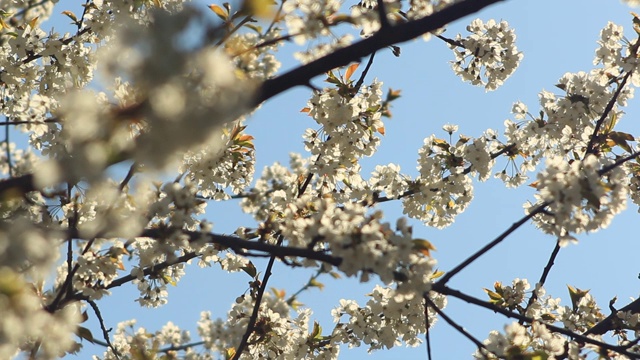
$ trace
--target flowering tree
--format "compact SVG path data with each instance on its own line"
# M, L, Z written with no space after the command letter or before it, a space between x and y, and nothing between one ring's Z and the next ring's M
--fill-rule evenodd
M445 31L447 24L476 12L500 0L383 0L344 5L338 0L245 1L239 4L187 4L180 0L86 1L80 10L60 9L76 29L64 35L43 28L45 20L60 6L48 0L38 1L1 1L0 25L2 34L0 65L3 123L0 242L0 359L23 354L30 358L54 359L79 350L86 341L105 347L99 359L337 358L342 344L378 350L400 345L429 344L429 330L439 318L475 344L477 359L582 359L595 356L611 359L640 358L640 301L633 301L605 315L589 292L570 286L568 303L546 294L544 285L561 248L577 240L578 235L603 229L630 201L640 204L640 156L635 137L616 128L640 80L639 55L640 16L629 18L634 29L624 37L622 26L609 23L601 30L593 71L565 74L556 85L560 93L540 92L539 111L517 101L502 131L488 130L476 138L455 135L458 126L444 125L448 138L427 137L418 153L418 176L402 173L396 164L379 165L371 175L363 173L359 160L375 155L398 90L385 90L381 81L369 79L377 52L401 53L398 44L419 37L444 42L453 52L452 70L465 81L492 91L501 86L517 68L523 56L507 21L471 20L466 33L450 37ZM134 321L121 323L112 331L101 314L100 300L128 283L137 285L139 306L158 307L167 302L167 285L176 285L189 269L216 266L216 277L227 272L245 272L251 279L248 291L238 297L223 320L204 312L198 324L198 339L171 324L154 333L136 326ZM400 201L405 215L435 229L450 226L472 201L474 184L494 176L510 188L530 184L537 192L522 218L453 269L438 270L430 241L415 238L405 217L385 222L380 204ZM530 220L558 242L536 284L517 278L509 286L496 282L482 299L452 288L448 282ZM302 134L306 154L292 154L289 165L272 164L254 181L256 151L247 118L265 102L296 86L310 87L308 103L303 110L315 123ZM319 274L378 281L365 305L345 298L333 309L334 324L311 323L311 311L280 291L267 291L273 266L277 261L292 269L309 268ZM451 297L505 316L512 321L505 328L478 339L449 317L445 306ZM219 201L236 201L255 221L239 225L233 236L216 232L205 211ZM302 64L279 75L278 49L289 40L309 47L295 56ZM82 326L89 316L99 319L99 330ZM319 89L310 81L321 76L329 85ZM266 268L258 269L254 261L266 257ZM494 165L507 163L506 170L496 170Z

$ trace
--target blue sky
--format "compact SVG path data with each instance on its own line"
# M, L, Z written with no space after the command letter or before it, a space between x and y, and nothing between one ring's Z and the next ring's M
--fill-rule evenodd
M364 178L376 164L398 163L409 175L415 176L417 153L424 138L434 133L443 138L442 124L459 124L461 135L478 136L489 127L502 132L504 119L511 118L510 111L514 101L523 101L534 114L538 111L537 96L542 89L554 91L554 85L564 72L590 71L600 29L609 21L623 25L627 36L632 37L630 9L616 0L545 0L535 1L513 0L497 4L477 14L452 24L445 34L452 38L475 18L505 20L516 30L518 48L525 54L521 66L504 86L493 92L464 83L452 73L448 63L454 56L446 45L437 39L426 42L418 40L401 45L402 54L398 59L387 50L379 52L365 84L376 77L384 83L384 88L402 89L402 97L393 104L393 118L386 120L386 133L378 154L364 161ZM562 249L547 283L548 293L569 303L567 284L591 291L605 312L610 299L617 295L619 307L625 305L630 297L638 295L637 236L634 226L637 222L637 207L631 204L627 211L617 217L608 229L579 237L579 244ZM228 275L217 267L201 270L193 264L178 286L170 289L169 303L161 309L141 309L134 301L138 291L131 285L113 290L113 295L98 302L109 328L126 319L137 318L140 325L153 332L169 320L194 333L200 311L209 310L216 316L224 317L234 299L246 290L249 279L244 273ZM414 236L431 240L438 250L433 254L443 271L449 270L498 235L523 216L522 203L533 198L533 190L526 186L516 190L505 188L500 181L492 179L484 183L475 183L475 198L470 207L448 229L436 230L414 221ZM526 225L499 246L453 279L449 286L486 300L482 287L491 288L495 281L509 283L515 278L528 278L531 284L537 281L554 245L554 239ZM298 88L280 95L263 106L248 123L247 132L255 136L258 160L257 175L264 166L277 161L288 163L288 152L304 152L301 135L307 127L317 128L310 118L300 112L310 95L310 89ZM328 332L332 327L330 311L341 298L355 299L362 304L366 301L364 296L376 283L360 284L352 280L333 281L327 277L318 279L326 285L325 290L311 289L298 299L312 308L315 317ZM444 311L482 341L492 328L501 330L510 320L471 305L452 300ZM433 359L469 359L475 346L442 321L431 332ZM207 209L215 232L232 232L238 226L255 226L254 222L240 211L235 200L225 203L210 202ZM292 293L305 284L311 272L277 266L271 279L271 285ZM370 359L426 358L425 347L411 349L400 348L372 353ZM639 100L632 99L626 113L618 130L640 134ZM399 204L388 203L383 206L387 220L392 223L402 214ZM344 347L340 359L360 359L367 353L363 348L351 349ZM297 65L286 48L280 55L285 70ZM265 269L263 263L256 261L257 270ZM499 171L505 162L499 162L494 171ZM82 352L78 358L87 358L89 352Z

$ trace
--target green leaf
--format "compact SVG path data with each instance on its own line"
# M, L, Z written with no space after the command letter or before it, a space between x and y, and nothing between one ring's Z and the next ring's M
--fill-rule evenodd
M489 295L489 299L490 297L492 303L494 303L498 301L502 301L503 299L503 297L499 294L489 289L485 288L483 290Z
M611 121L608 122L607 126L604 130L605 135L606 134L612 131L615 126L617 123L617 114L614 112L613 112L611 117Z
M171 284L172 286L176 286L177 284L175 280L168 275L162 275L162 279L166 282L165 283Z
M321 290L323 290L325 285L322 283L321 283L315 279L311 279L309 282L309 286L312 287L317 287Z
M567 285L569 291L573 309L576 310L581 299L588 294L589 290L583 290L576 288L572 287L571 285Z
M95 342L94 338L90 330L84 327L80 326L76 328L76 334L81 338L86 340L92 343L96 343Z
M630 153L633 151L627 142L628 141L633 141L634 137L630 134L622 132L616 131L612 131L607 134L607 138L614 142L614 143L622 148L626 151Z
M241 269L253 278L255 278L257 274L257 270L253 263L250 260L249 263L245 266L241 268Z
M250 29L259 34L262 34L262 27L258 25L248 24L247 24L244 26Z
M314 321L314 326L311 334L311 338L315 339L321 337L322 329L318 322L316 321Z

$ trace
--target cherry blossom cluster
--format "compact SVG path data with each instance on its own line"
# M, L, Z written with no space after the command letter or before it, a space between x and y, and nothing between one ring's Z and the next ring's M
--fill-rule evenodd
M337 324L332 334L334 341L349 344L350 347L358 347L364 344L369 346L369 351L397 346L404 343L408 346L419 346L422 341L418 336L425 332L426 321L425 317L424 300L420 295L413 293L407 294L399 293L394 289L386 287L376 286L365 306L359 306L354 300L340 300L340 306L331 311ZM446 297L436 293L430 293L431 301L439 308L444 308L446 304ZM436 319L436 313L432 308L428 308L429 327L434 326ZM342 322L343 317L346 317L346 321Z
M334 341L321 334L321 329L318 323L311 323L311 313L309 309L297 310L293 315L290 307L284 299L278 294L265 293L263 300L265 305L259 312L257 326L259 327L252 339L257 343L242 357L247 359L264 357L269 358L296 359L304 358L335 359L339 353L339 347L334 345ZM221 353L230 353L240 341L246 329L255 300L250 296L241 296L229 311L225 320L220 319L212 320L210 312L203 312L198 323L198 332L205 343L205 348ZM260 342L260 337L268 339Z
M244 212L253 215L256 220L261 222L269 219L272 215L284 212L287 204L293 202L298 194L301 183L299 180L304 178L307 173L306 169L308 165L301 155L292 153L290 156L290 169L278 163L265 167L260 177L256 181L250 192L241 202L241 206ZM312 193L310 189L306 193Z
M560 156L547 159L545 170L538 174L536 186L539 192L535 195L539 205L543 203L549 204L546 211L533 217L535 224L543 231L557 237L562 245L575 240L572 234L577 234L587 231L595 231L608 226L614 216L626 208L628 189L625 183L625 173L622 168L616 167L605 173L601 174L603 168L611 163L606 159L601 159L589 154L583 161L575 160L570 163ZM531 211L533 207L529 207L527 211Z
M74 333L81 320L80 304L76 302L63 307L54 313L50 313L43 308L42 288L35 288L32 282L26 279L19 273L4 265L0 270L0 304L2 304L2 315L0 319L0 333L3 340L0 344L0 357L7 359L13 358L20 352L21 348L30 348L37 340L42 358L58 358L64 356L67 351L78 348L78 345L70 334Z
M568 285L571 302L571 306L562 306L560 298L553 298L547 295L545 289L538 285L532 293L528 292L530 285L526 279L515 279L509 287L496 282L493 290L484 289L490 297L490 302L496 306L508 309L518 314L524 315L534 320L531 324L527 325L516 322L506 325L504 333L492 331L483 343L483 347L478 349L474 355L476 359L518 358L524 356L546 356L550 359L560 358L564 355L571 359L584 359L584 350L582 346L562 335L551 331L547 325L559 325L564 328L578 333L582 333L605 318L594 299L588 291L577 289ZM593 345L589 345L586 350L597 350ZM601 336L591 336L595 340L601 340ZM613 357L622 359L625 357Z
M178 45L179 38L201 15L192 8L173 14L158 10L152 13L153 23L148 26L133 24L120 30L120 34L101 50L103 61L101 67L106 75L126 79L131 82L134 91L144 94L148 105L143 110L146 123L141 123L135 143L135 159L151 166L165 166L181 152L203 143L220 144L219 138L222 125L235 119L240 115L248 111L255 82L238 77L232 62L223 52L209 47L186 49ZM167 47L167 42L175 42L175 46Z
M180 330L177 326L170 322L165 325L158 331L152 333L143 328L134 328L136 320L129 320L118 324L113 336L112 345L102 357L94 356L95 359L110 360L114 360L126 358L131 358L137 354L144 357L151 357L158 354L158 350L162 347L176 347L189 342L191 338L189 331ZM185 358L194 359L202 359L195 348L188 347L183 350ZM177 352L168 351L167 356L175 356Z
M484 347L473 355L475 358L485 360L491 359L516 358L528 358L543 357L552 360L565 353L566 339L549 331L544 324L534 322L530 327L526 327L516 322L506 325L504 334L497 331L491 331L488 338L483 343ZM580 359L575 351L578 347L575 343L571 343L569 351L570 355L569 359Z
M484 136L474 139L462 135L454 145L433 135L425 139L423 147L419 150L418 169L421 175L410 183L408 188L412 195L403 199L404 213L411 217L421 220L427 225L442 228L451 224L457 215L463 212L473 198L473 189L471 175L477 174L480 180L484 181L490 176L491 170L495 162L490 151L494 147L495 132L489 130ZM445 126L445 130L451 134L457 129L456 125Z
M633 56L637 50L634 42L628 43L623 40L623 28L610 22L602 29L593 65L603 65L588 72L566 73L555 86L563 92L559 95L545 89L539 95L541 108L539 115L535 116L530 113L527 106L521 102L515 102L512 111L516 121L506 120L504 133L506 141L503 147L510 146L508 153L514 168L495 174L509 186L519 186L525 183L528 178L527 174L535 169L542 159L559 155L575 160L583 158L596 128L596 123L601 123L600 130L603 134L599 143L592 143L592 151L596 148L609 158L613 158L610 149L616 145L630 153L627 141L633 140L633 136L612 130L625 114L621 109L634 96L634 88L620 85L620 81L629 73L631 81L637 87L637 56ZM613 108L600 119L612 98L614 98ZM520 164L516 166L516 158L520 158Z
M514 73L523 57L522 53L518 51L515 42L516 37L514 31L509 29L507 21L496 22L490 19L486 24L481 19L476 19L466 28L471 34L464 39L459 33L449 45L454 52L456 58L452 63L452 70L465 81L469 82L474 85L484 86L487 91L496 89L503 84L506 79Z
M343 259L338 268L348 276L360 275L361 281L368 281L370 273L377 274L381 281L387 284L396 281L401 289L414 292L427 291L435 262L416 251L415 241L412 237L412 230L403 219L398 221L397 232L391 230L389 224L380 223L381 213L366 214L367 209L363 205L356 203L347 203L339 207L330 199L313 200L307 197L302 197L295 203L288 205L283 215L283 220L280 225L280 231L290 245L298 247L311 247L319 249L327 248L334 255Z
M218 142L226 141L226 145L222 148L218 145L208 145L196 151L189 152L185 155L180 171L186 173L188 178L197 185L199 195L217 200L225 200L231 198L224 190L229 187L233 193L238 194L248 187L253 177L255 170L255 153L251 141L253 137L245 134L241 134L236 131L232 137L221 132Z

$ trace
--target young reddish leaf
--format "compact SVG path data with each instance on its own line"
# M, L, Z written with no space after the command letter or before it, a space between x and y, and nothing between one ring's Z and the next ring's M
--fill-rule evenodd
M482 289L486 292L491 300L492 304L493 303L497 301L501 301L502 300L502 296L499 294L489 289L486 288Z
M245 0L242 5L241 13L245 11L249 14L254 15L260 17L270 17L273 13L273 5L276 3L272 0Z
M29 24L30 28L33 29L36 27L37 22L39 18L40 17L36 17L31 20L30 20L28 24Z
M252 24L247 24L244 26L252 30L258 34L262 34L263 30L263 28L261 26Z
M81 315L81 319L80 323L83 323L87 321L88 319L88 315L87 311L84 311Z
M246 134L238 137L237 140L241 142L245 142L250 141L254 139L254 137L250 135L246 135Z
M384 127L380 127L376 129L380 134L385 135L385 127L383 126Z
M345 75L345 81L349 81L349 80L353 74L359 66L359 63L354 63L347 68Z
M61 13L71 18L76 24L78 21L78 20L75 14L72 12L68 10L66 10Z
M437 249L427 240L421 239L415 239L413 240L412 241L414 250L416 250L427 256L430 256L430 251L435 250Z
M389 89L387 96L387 101L392 101L400 97L401 90L397 90Z
M213 4L212 4L208 6L215 14L223 20L227 21L228 17L228 13L225 12L220 6Z
M284 289L280 290L272 287L271 290L274 295L279 299L284 299L286 293Z
M617 114L614 112L611 117L611 121L608 122L606 127L603 132L603 133L607 134L612 131L615 126L617 123Z
M578 309L578 305L581 299L589 293L589 290L582 290L574 287L570 285L567 285L569 291L573 309Z
M304 108L300 110L300 112L307 113L309 113L311 109L308 107L304 107Z
M608 134L607 133L608 140L610 140L614 142L614 143L622 148L629 153L633 151L627 142L628 141L633 141L634 139L632 135L627 133L615 131L613 131ZM612 146L608 141L606 145Z
M633 27L636 32L636 33L640 34L640 19L639 15L634 12L630 12L633 17Z

